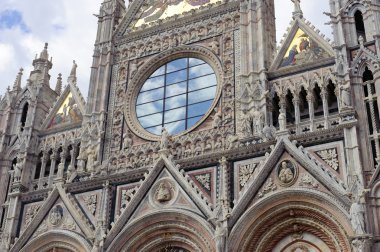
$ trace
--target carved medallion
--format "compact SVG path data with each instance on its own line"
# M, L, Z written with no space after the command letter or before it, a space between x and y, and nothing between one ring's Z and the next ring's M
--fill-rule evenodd
M177 188L172 180L168 178L165 178L160 180L153 186L152 191L150 195L150 199L153 204L160 207L170 205L176 200L178 192Z
M57 205L53 207L54 208L50 211L49 220L50 222L53 226L57 226L61 224L63 219L63 210L62 206L58 205Z
M296 165L292 162L288 160L282 160L277 168L277 178L279 182L282 186L290 186L294 184L298 175L298 171Z

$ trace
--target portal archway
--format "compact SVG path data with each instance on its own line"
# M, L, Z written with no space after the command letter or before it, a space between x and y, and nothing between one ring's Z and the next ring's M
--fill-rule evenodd
M328 195L311 189L288 189L270 196L259 201L246 212L234 226L231 232L229 246L229 251L291 252L296 251L308 251L313 252L324 251L351 251L350 245L348 237L353 234L350 226L347 212L345 207Z
M92 247L88 241L78 234L70 231L64 230L57 230L53 231L50 231L39 236L33 239L22 248L20 252L36 251L43 252L52 252L50 251L59 252L87 252L91 251Z
M152 252L160 252L165 251L165 248L171 248L178 252L208 251L212 252L216 250L213 243L212 226L206 220L196 214L181 210L167 210L165 211L155 212L144 216L127 225L111 244L107 251L129 251Z

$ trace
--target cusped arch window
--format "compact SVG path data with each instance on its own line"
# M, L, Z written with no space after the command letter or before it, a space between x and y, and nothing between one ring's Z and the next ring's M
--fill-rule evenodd
M176 59L160 66L145 82L142 86L138 95L136 105L136 113L138 121L145 130L155 135L160 135L163 127L172 135L178 134L191 128L199 122L209 110L212 105L217 93L217 78L214 70L209 64L202 60L197 58L188 57Z

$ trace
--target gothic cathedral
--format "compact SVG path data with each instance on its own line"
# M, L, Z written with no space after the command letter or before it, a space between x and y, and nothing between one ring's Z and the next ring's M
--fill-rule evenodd
M101 3L87 102L78 89L75 61L67 81L59 75L53 89L48 71L53 67L47 45L33 62L34 69L24 82L21 68L13 85L0 100L0 252L106 252L110 251L143 252L318 252L380 252L380 29L380 13L379 0L330 0L330 24L333 29L333 41L328 39L304 17L299 0L287 1L294 6L293 18L282 42L276 44L274 0L130 0L127 4L122 0L105 0Z

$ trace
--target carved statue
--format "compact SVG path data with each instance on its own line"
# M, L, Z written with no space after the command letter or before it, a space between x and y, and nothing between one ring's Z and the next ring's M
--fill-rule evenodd
M210 43L209 47L211 48L212 52L213 50L218 56L220 52L219 47L220 49L220 44L217 37L213 37L215 38Z
M365 234L365 227L364 222L365 224L364 215L365 211L363 205L358 202L360 200L356 199L352 204L350 210L350 214L351 224L355 234Z
M253 133L257 135L261 135L263 127L264 121L263 115L258 109L256 106L254 106L251 111L251 115L253 123Z
M355 239L351 242L353 248L353 252L364 252L364 242L363 240Z
M127 132L124 134L123 141L123 149L128 149L133 145L133 141L131 137L129 136L129 132Z
M63 178L64 170L64 164L62 161L60 164L59 162L57 174L57 178Z
M21 158L19 157L17 157L17 163L13 165L14 171L14 182L18 182L22 179L21 178L23 167L23 162Z
M161 140L160 145L161 150L164 150L168 148L170 137L168 131L167 132L166 128L162 128L161 136Z
M280 181L286 184L291 182L294 178L294 172L291 170L286 161L283 161L281 164L281 166L280 171L278 176Z
M347 107L351 106L351 101L350 82L348 82L345 84L340 85L340 100L342 107Z
M243 114L241 120L242 118L242 124L241 124L243 135L246 137L248 137L252 135L252 126L251 119L249 115L246 110L243 110L242 112Z
M214 111L216 112L213 118L213 128L219 128L221 126L222 122L222 113L221 109L215 108Z
M301 11L300 0L292 0L293 4L294 2L295 12L297 12Z
M96 145L92 145L91 147L90 145L86 151L87 157L87 166L86 164L87 171L93 171L96 164L97 158L97 147Z
M225 246L226 240L227 230L224 226L224 223L221 221L217 220L216 223L215 234L214 238L216 243L216 250L217 252L221 252L225 251Z
M135 59L131 61L130 66L130 74L131 72L130 77L132 78L137 72L139 67L144 63L143 61L139 62L138 63L137 59Z
M77 65L75 60L73 60L73 64L70 74L70 76L76 76L76 73Z

